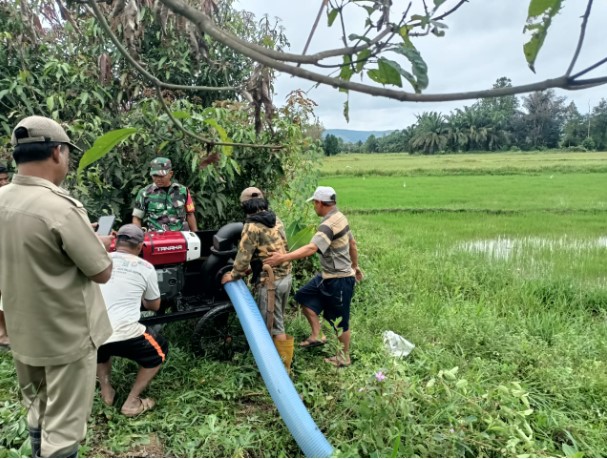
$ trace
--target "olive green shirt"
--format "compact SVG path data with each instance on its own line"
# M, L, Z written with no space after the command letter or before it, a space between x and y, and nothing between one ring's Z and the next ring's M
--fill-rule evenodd
M88 278L104 271L111 263L111 259L92 229L86 211L80 202L69 196L65 190L44 179L16 174L11 184L0 188L0 285L7 327L14 357L22 363L33 366L63 365L78 360L102 344L113 333L99 286Z

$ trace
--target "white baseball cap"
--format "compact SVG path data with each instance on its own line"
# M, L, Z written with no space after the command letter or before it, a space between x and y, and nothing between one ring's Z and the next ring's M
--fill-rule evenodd
M335 190L331 187L325 186L320 186L316 188L316 189L312 197L306 200L309 202L313 200L324 202L336 202L336 194Z

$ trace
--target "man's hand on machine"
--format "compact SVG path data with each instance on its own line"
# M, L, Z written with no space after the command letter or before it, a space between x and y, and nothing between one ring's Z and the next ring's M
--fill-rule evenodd
M113 240L114 240L115 236L113 233L112 235L106 236L97 236L102 243L106 250L109 250Z
M222 285L223 285L234 280L232 276L231 272L226 272L222 277L221 281Z

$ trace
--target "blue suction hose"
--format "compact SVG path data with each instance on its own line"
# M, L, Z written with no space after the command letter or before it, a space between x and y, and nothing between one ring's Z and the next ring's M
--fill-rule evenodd
M306 457L314 458L319 457L330 457L333 452L333 448L319 429L303 404L289 376L268 332L257 305L243 280L228 282L224 286L234 306L256 362L265 384L279 412L287 427Z

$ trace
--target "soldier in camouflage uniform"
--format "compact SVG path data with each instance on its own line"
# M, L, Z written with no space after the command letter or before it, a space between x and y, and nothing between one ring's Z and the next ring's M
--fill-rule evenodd
M188 188L176 182L172 182L173 173L171 161L167 158L159 157L151 161L150 175L152 176L154 183L139 191L137 196L133 213L132 223L140 227L145 226L149 230L179 231L184 230L197 231L197 225L195 215L195 207Z
M241 195L240 200L243 209L247 215L233 269L230 273L226 273L222 279L222 283L243 278L251 271L250 265L260 278L255 287L256 299L262 315L265 319L267 311L267 297L268 291L264 272L259 273L263 262L270 252L287 253L288 249L285 230L281 221L268 207L268 203L259 188L251 187L244 190ZM287 341L284 324L284 309L287 304L292 281L291 274L291 262L285 262L274 267L275 283L275 308L272 335L275 341Z

